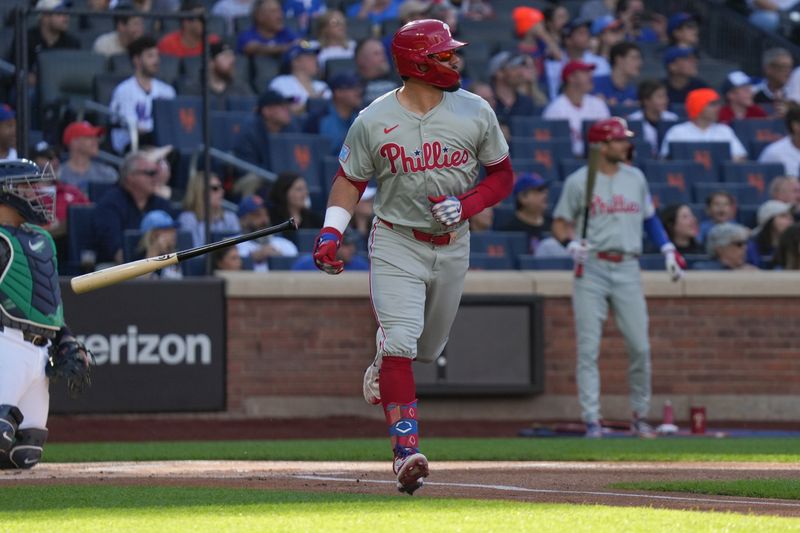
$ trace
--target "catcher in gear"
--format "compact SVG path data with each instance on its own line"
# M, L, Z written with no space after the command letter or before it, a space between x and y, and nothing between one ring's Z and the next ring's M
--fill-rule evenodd
M87 385L90 357L76 340L64 322L57 267L55 245L50 235L40 225L53 223L55 203L55 177L49 165L43 170L28 160L0 161L0 469L28 469L39 463L47 436L46 424L49 410L49 375L65 378L72 391Z
M491 107L479 97L460 89L457 49L467 45L452 38L448 25L438 20L416 20L401 27L393 37L391 50L404 86L379 97L356 118L347 135L339 157L340 166L332 186L324 226L315 242L314 259L318 268L330 274L339 274L345 266L335 255L354 210L370 179L376 178L375 216L369 238L371 300L378 326L375 359L364 374L364 398L369 404L382 404L394 453L393 467L399 491L412 494L429 474L428 459L420 451L417 403L412 361L431 363L442 353L459 306L469 259L469 218L508 196L514 183L507 145ZM478 184L480 166L486 167L486 177Z

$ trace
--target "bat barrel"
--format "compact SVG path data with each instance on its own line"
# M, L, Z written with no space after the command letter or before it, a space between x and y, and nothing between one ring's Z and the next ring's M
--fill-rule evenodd
M76 294L80 294L131 279L178 263L178 257L176 253L149 258L113 266L108 268L73 278L70 282L72 289Z

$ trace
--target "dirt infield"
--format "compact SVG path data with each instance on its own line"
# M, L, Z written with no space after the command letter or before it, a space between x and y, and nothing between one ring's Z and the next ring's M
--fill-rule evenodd
M503 499L536 503L600 504L618 506L642 506L686 510L723 511L780 516L800 517L800 501L626 491L607 488L613 482L654 480L787 478L798 479L798 469L785 464L757 463L608 463L555 462L432 462L430 478L415 497L445 497L487 499ZM200 486L293 490L338 493L395 495L399 498L407 497L397 493L389 462L170 461L166 462L136 462L57 464L44 463L29 471L0 471L0 484L76 484Z

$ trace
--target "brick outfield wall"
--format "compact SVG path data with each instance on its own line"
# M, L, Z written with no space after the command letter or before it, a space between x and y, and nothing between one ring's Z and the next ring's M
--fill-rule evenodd
M653 395L800 395L800 307L796 298L754 297L731 298L699 297L694 298L650 297L648 301L653 369ZM230 298L227 303L228 347L228 411L242 414L246 399L256 397L322 397L361 398L361 374L374 355L375 322L367 299L349 297L325 299L289 298ZM545 301L545 389L542 396L575 395L574 365L575 345L570 299L564 297L548 297ZM610 318L605 328L600 361L603 394L627 395L627 360L623 339Z

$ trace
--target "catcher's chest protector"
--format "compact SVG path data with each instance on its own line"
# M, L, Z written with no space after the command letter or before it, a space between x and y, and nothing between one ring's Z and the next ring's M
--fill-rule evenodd
M18 228L0 225L0 307L3 314L2 320L4 324L24 330L29 329L30 324L55 331L61 328L64 323L59 281L55 256L55 245L50 236L42 228L25 224Z

